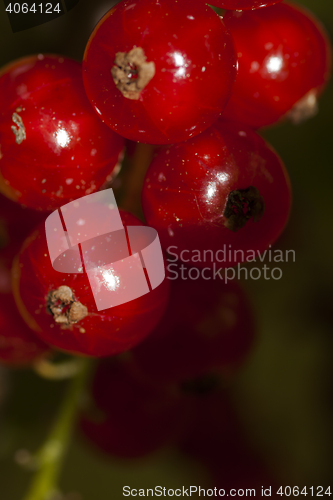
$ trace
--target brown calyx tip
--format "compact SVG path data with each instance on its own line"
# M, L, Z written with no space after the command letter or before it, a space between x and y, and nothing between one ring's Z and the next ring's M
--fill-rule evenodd
M230 191L223 216L227 219L224 226L234 232L235 232L244 227L252 217L254 222L260 221L264 213L265 207L264 199L259 193L258 189L252 185L249 188L241 190Z
M65 327L70 326L78 322L88 315L88 310L86 306L75 300L71 288L67 286L61 286L56 290L50 291L47 298L47 306L48 310L53 317L56 323L61 324Z
M318 107L317 90L312 90L306 94L303 98L299 100L287 114L287 116L293 124L297 125L302 123L307 120L317 115L318 111Z
M114 82L118 88L127 99L138 100L141 92L155 75L155 66L154 62L148 62L142 47L135 47L127 53L123 52L117 52L115 60L111 72Z
M23 110L21 108L17 108L16 112L13 113L12 117L12 121L16 124L11 126L11 129L15 136L15 140L17 144L21 144L25 139L26 141L26 131L22 118L17 114ZM16 125L17 127L14 126Z

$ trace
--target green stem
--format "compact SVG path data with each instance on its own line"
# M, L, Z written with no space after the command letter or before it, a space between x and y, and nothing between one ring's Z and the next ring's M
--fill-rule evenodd
M70 442L78 408L90 371L92 363L89 359L81 359L81 368L75 377L71 380L54 425L46 441L34 458L38 467L27 494L23 500L50 500L58 491L58 482L63 461Z
M63 361L59 363L55 363L51 360L45 358L41 358L36 361L32 367L33 369L40 377L51 380L58 380L71 379L82 369L81 359L75 358L67 361Z

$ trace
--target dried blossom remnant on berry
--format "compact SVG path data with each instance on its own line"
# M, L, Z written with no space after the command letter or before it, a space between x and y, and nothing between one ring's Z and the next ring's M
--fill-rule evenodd
M234 232L235 232L244 227L252 217L254 222L259 221L263 216L265 208L264 200L262 196L260 196L258 189L251 185L249 188L241 190L230 191L223 216L227 219L224 226Z
M303 98L299 100L287 114L287 116L295 126L296 125L300 124L307 120L316 116L319 110L318 107L317 90L312 90L306 94Z
M48 295L47 302L48 311L51 313L56 323L63 325L63 327L67 327L77 323L89 314L86 306L75 300L71 289L67 286L61 286L56 290L50 291Z
M15 135L15 139L17 144L21 144L25 139L26 141L26 133L24 125L21 117L15 112L14 112L12 116L12 121L16 124L18 128L17 128L13 125L12 124L11 129Z
M141 92L155 75L155 66L154 62L146 62L146 57L142 48L140 47L136 47L127 53L123 52L117 52L113 67L111 70L112 77L116 86L127 99L138 100Z

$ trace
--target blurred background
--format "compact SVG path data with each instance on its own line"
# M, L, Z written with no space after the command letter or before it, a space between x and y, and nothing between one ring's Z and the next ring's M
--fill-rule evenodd
M296 250L296 262L283 264L283 278L278 281L268 280L249 281L244 284L251 295L258 319L259 335L254 349L246 364L228 382L238 417L251 445L273 473L276 484L286 486L333 486L333 434L332 430L333 412L333 261L332 257L333 239L332 223L333 219L333 87L332 82L320 100L320 112L316 117L299 126L281 124L262 133L276 149L288 168L293 188L293 208L288 228L274 247L282 250L291 249ZM122 498L122 487L127 484L134 488L153 487L158 484L172 488L194 484L209 485L209 474L201 464L171 446L140 460L123 461L95 453L76 436L64 465L61 484L65 492L72 492L68 500L100 500ZM0 367L0 500L21 500L31 475L19 467L15 460L18 450L34 450L42 443L63 394L65 383L44 381L29 371L10 371ZM43 25L13 34L4 7L0 3L0 66L28 54L43 52L62 54L81 60L88 37L100 17L112 6L112 2L99 0L80 0L77 6L61 17ZM333 3L326 0L301 0L301 4L311 9L322 22L333 40Z

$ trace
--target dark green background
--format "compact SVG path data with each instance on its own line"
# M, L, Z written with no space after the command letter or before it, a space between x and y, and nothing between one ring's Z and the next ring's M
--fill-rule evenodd
M289 226L275 248L296 250L296 262L283 265L284 278L279 281L252 281L245 283L253 297L259 320L260 334L256 347L247 365L237 377L230 382L238 410L252 442L275 472L283 485L314 486L331 484L333 493L333 441L332 437L333 395L333 306L333 229L333 93L331 84L321 99L319 116L297 127L286 124L265 131L264 135L277 150L287 165L293 186L293 208ZM2 387L6 386L7 396L0 404L0 500L20 500L30 475L14 464L14 452L21 448L36 449L43 439L59 402L64 385L40 380L29 372L1 373ZM170 449L141 460L128 463L105 459L92 453L76 439L65 463L62 484L65 491L80 491L84 500L105 500L122 498L121 487L126 484L136 487L152 487L158 484L171 487L193 484L204 484L207 479L206 472L196 463L184 458L180 453ZM19 33L13 34L3 8L0 13L0 63L5 64L16 58L36 52L61 53L81 60L87 39L95 24L112 3L98 0L81 0L77 7L62 17L39 27ZM302 0L302 4L308 7L322 20L333 40L333 3L329 0Z

